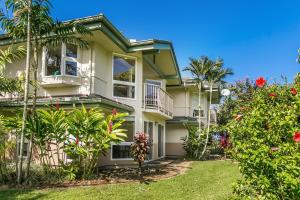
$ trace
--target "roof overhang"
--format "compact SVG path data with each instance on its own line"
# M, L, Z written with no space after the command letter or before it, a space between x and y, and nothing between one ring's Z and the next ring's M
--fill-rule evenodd
M123 112L128 112L130 113L134 111L134 108L125 104L118 102L112 100L98 95L96 97L95 95L91 96L82 96L74 95L72 96L57 96L49 98L45 98L43 97L37 98L37 100L36 104L37 108L44 108L48 106L56 106L58 103L60 107L67 109L72 109L72 108L84 105L88 108L91 107L98 107L104 109L111 110L114 108L118 109L118 111ZM1 99L0 102L0 107L2 111L20 108L24 106L23 100L19 99ZM31 98L28 103L30 107L34 104Z
M66 21L63 23L77 22L84 25L92 31L100 30L111 40L123 51L127 53L142 52L145 54L154 53L158 53L161 51L168 51L172 60L174 69L175 67L176 74L169 75L165 75L164 79L177 79L179 84L183 83L182 82L180 71L177 60L173 45L170 41L158 40L153 39L149 40L143 40L139 41L131 42L102 14L98 14L100 15L91 16L72 20ZM20 40L14 41L12 39L8 34L0 35L0 46L4 46L9 45L13 43L24 42Z

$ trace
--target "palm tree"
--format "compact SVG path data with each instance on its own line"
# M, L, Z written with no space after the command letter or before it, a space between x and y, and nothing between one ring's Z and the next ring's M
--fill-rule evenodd
M33 93L33 100L32 113L35 114L37 91L38 83L37 85L38 63L38 52L40 52L44 46L57 46L63 43L77 45L81 47L88 47L88 43L76 35L74 34L79 33L79 35L88 34L92 34L89 30L80 24L74 21L64 23L53 21L50 15L50 11L51 5L49 0L32 0L31 9L31 37L33 53L33 60L32 64L33 78L32 82L34 90ZM6 0L6 7L16 13L12 19L10 15L4 14L0 15L0 21L4 30L15 39L20 40L26 40L27 35L25 31L27 26L28 12L27 5L24 0ZM30 137L29 146L29 153L25 177L27 177L29 172L32 149L32 144L34 133L32 133ZM27 96L27 102L28 100L28 94ZM23 135L23 130L21 136Z
M213 85L217 83L221 83L223 84L225 83L224 79L229 75L233 75L233 70L229 68L224 68L224 63L223 59L219 58L217 60L212 62L211 65L210 69L207 74L206 79L209 85L209 102L208 111L207 128L206 137L203 150L201 154L201 158L205 154L207 147L209 136L210 129L211 123L211 115L210 108L212 103L212 99Z
M196 81L198 89L198 132L199 134L198 136L200 139L201 135L201 109L203 109L201 103L201 95L203 84L203 83L207 78L208 73L210 70L213 64L213 62L206 56L202 56L200 59L190 58L190 64L183 70L185 71L189 71L191 74L194 80ZM198 157L198 150L196 153L196 157Z
M193 79L196 81L199 93L198 98L198 104L199 116L198 114L199 120L199 125L198 129L199 133L201 129L201 123L200 119L201 115L200 116L201 110L201 95L203 83L206 78L207 74L210 69L212 61L206 56L202 56L200 59L190 58L190 64L185 69L184 67L184 71L189 71L192 75Z

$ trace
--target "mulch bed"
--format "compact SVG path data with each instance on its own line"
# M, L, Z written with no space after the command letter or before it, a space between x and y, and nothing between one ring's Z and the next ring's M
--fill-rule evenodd
M176 160L166 165L157 167L144 167L142 179L137 173L137 169L131 168L108 169L104 169L100 171L97 179L89 180L66 181L66 182L51 184L47 184L41 185L34 188L62 188L82 186L90 186L112 184L137 183L143 183L148 184L152 182L156 182L158 180L168 179L178 175L184 174L187 170L191 168L190 166L193 161L180 160ZM0 190L3 189L9 188L5 186L0 186Z
M178 175L183 174L190 168L191 161L177 160L165 166L158 168L146 168L143 170L143 174L142 178L137 175L137 169L130 168L110 169L102 170L99 174L100 179L88 180L74 181L57 184L52 186L57 187L63 187L86 186L100 185L109 184L132 183L142 182L140 183L150 183L159 180L171 178Z

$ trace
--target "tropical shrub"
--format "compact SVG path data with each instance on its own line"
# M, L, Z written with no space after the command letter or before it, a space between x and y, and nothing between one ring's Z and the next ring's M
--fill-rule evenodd
M124 140L127 136L124 129L120 129L120 127L124 121L123 117L128 115L124 113L118 113L114 110L111 115L105 117L101 110L96 108L92 108L87 110L84 106L80 109L75 109L69 114L67 124L68 124L67 139L64 146L64 151L68 156L72 158L71 169L78 168L80 173L79 175L83 178L90 178L99 160L100 155L105 154L110 147L112 143L118 143Z
M233 117L226 126L232 145L231 151L233 158L239 162L239 167L243 178L236 183L234 193L240 198L245 199L300 199L300 150L299 146L300 138L300 86L298 81L290 85L286 84L280 85L267 85L266 80L262 77L256 80L256 85L249 96L247 96L247 101L241 102L239 98L235 99L238 103L233 112Z
M0 183L5 183L11 179L13 177L10 177L11 173L10 172L9 165L11 162L10 158L9 157L11 152L15 146L15 142L11 139L10 139L8 134L6 132L5 124L3 116L0 116Z
M204 154L200 153L204 150L206 144L205 140L207 136L207 129L205 129L201 130L201 133L199 133L199 129L195 126L190 125L186 124L185 127L188 131L188 135L182 138L183 142L183 148L185 151L185 156L187 159L200 160L205 160L210 158L211 154L223 154L222 150L220 148L219 141L214 129L213 129L209 132L206 150Z
M142 166L146 158L147 154L149 154L150 150L150 143L148 134L141 132L137 132L134 137L134 141L132 145L131 146L131 154L133 158L138 164L139 174L141 174Z
M105 115L100 109L96 108L87 109L83 106L80 108L74 108L71 112L67 112L63 109L60 109L58 105L47 109L39 109L34 112L27 115L25 138L29 141L31 134L34 133L34 137L32 141L32 147L35 153L34 157L35 162L30 169L30 176L28 176L26 182L35 185L39 183L45 183L84 178L85 179L91 178L101 155L105 154L110 147L111 143L118 143L122 141L126 138L126 130L120 128L124 121L124 117L127 113L119 113L114 109L110 115ZM20 136L22 120L21 115L16 114L16 117L0 117L0 182L5 183L9 182L13 183L16 173L12 166L16 166L15 152L16 140ZM8 152L14 153L8 156Z

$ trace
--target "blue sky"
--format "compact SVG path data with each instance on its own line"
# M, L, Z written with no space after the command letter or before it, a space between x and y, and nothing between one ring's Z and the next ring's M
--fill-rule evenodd
M285 75L291 80L300 68L300 64L296 64L297 50L300 46L300 1L296 0L188 0L181 1L169 0L128 0L124 1L116 0L63 0L53 0L53 16L61 20L69 19L104 13L120 31L122 31L127 38L144 39L155 38L173 41L180 67L188 65L188 58L206 55L212 58L223 57L226 67L232 67L235 73L233 77L227 78L230 82L248 77L254 79L259 76L264 76L269 80L280 79L281 75ZM183 77L189 74L183 73Z

